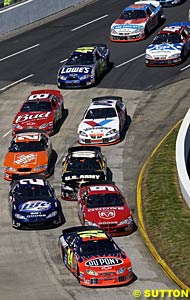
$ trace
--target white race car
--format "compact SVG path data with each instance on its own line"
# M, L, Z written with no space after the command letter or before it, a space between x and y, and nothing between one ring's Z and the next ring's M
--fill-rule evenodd
M127 121L127 111L126 106L121 97L115 96L105 96L93 98L91 104L87 108L84 114L84 116L78 128L78 142L81 144L86 144L94 145L98 144L105 145L114 144L120 141L123 130Z

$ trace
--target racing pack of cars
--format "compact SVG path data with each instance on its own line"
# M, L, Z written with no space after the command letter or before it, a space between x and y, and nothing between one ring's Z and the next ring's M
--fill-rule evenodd
M99 146L111 145L120 142L125 133L128 118L126 104L120 96L104 96L93 98L87 107L78 128L77 133L79 146L69 147L62 160L61 185L61 199L69 201L77 201L78 215L81 226L63 229L58 241L59 251L64 264L76 277L81 285L88 286L113 286L127 284L134 279L131 262L128 256L111 237L128 235L135 231L136 227L133 216L124 196L117 185L108 178L108 171L107 160ZM65 221L61 202L57 197L53 187L48 180L54 169L52 165L52 157L53 153L51 137L57 133L56 129L64 114L64 98L59 90L44 89L33 91L25 100L14 118L12 126L12 137L9 148L4 159L4 179L10 182L8 196L9 209L13 227L17 229L29 229L50 228L63 225ZM57 78L57 88L77 88L94 86L99 82L100 78L108 72L110 61L110 51L105 44L83 44L74 50L58 71ZM141 0L125 8L111 26L109 39L113 42L130 42L142 40L149 36L155 28L161 25L164 17L163 7L172 6L183 3L179 0ZM178 22L169 24L162 28L145 51L145 65L152 66L175 65L181 63L188 57L190 50L190 22Z

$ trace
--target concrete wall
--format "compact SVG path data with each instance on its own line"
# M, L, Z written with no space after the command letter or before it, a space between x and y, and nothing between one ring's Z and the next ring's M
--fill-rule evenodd
M56 13L60 11L73 6L84 1L85 0L27 0L27 1L8 7L0 11L0 34L4 34L24 26L51 15Z
M176 163L179 181L180 186L183 197L189 207L190 207L190 182L189 177L187 171L187 163L190 147L190 109L189 109L182 123L179 131L178 134L176 142Z

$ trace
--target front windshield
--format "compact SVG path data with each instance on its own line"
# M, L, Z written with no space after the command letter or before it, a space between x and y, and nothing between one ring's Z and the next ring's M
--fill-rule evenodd
M41 101L37 102L28 102L24 103L22 109L21 107L21 112L35 112L42 111L47 112L52 110L50 102L46 101Z
M36 186L24 186L22 185L15 189L14 194L15 195L15 199L18 201L23 200L21 201L36 200L44 200L48 198L52 198L54 197L51 191L48 186L34 185Z
M146 14L144 10L126 10L128 11L123 11L119 18L120 19L124 20L128 20L139 19L146 18Z
M17 142L13 142L10 147L9 150L9 152L36 152L45 151L46 149L45 144L42 142L21 142L15 143Z
M181 36L179 34L175 33L164 33L162 34L158 34L155 38L153 42L153 44L171 43L173 44L176 43L180 43L181 41Z
M74 158L72 157L69 161L67 167L67 171L77 172L78 171L88 171L92 170L92 171L96 170L100 170L101 169L100 162L98 159L94 158L83 158L85 157L79 158Z
M87 208L107 207L114 206L123 206L123 202L121 196L118 194L114 193L110 193L108 194L100 194L92 195L88 197L87 205Z
M116 112L114 108L99 108L95 109L90 109L87 113L85 117L85 119L97 119L108 118L117 117Z
M80 54L76 53L78 54L74 54L69 57L66 63L66 65L92 65L94 62L94 58L92 54L90 53L78 53Z
M120 251L116 244L114 244L111 240L107 239L104 239L100 240L95 240L83 242L81 243L79 251L81 255L100 255L107 254L111 254L109 255L118 253Z

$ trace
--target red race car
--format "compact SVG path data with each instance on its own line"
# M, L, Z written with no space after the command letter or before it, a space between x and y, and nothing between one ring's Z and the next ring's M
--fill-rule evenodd
M12 133L14 136L17 132L29 129L38 129L43 130L50 136L55 134L55 129L59 121L63 118L64 110L64 100L62 94L57 90L51 90L45 89L47 90L40 90L32 91L30 96L25 100L16 116L15 116L12 127Z
M120 236L129 234L134 231L135 225L132 214L126 202L124 197L121 192L118 188L113 182L105 181L99 181L97 182L92 182L82 183L78 192L78 215L82 225L89 226L97 226L102 229L106 230L110 235L115 236Z
M123 285L132 281L134 277L133 275L131 261L124 251L120 249L118 245L113 240L106 232L94 226L79 226L77 227L67 228L63 230L58 242L60 254L64 264L77 278L81 285L92 287Z

